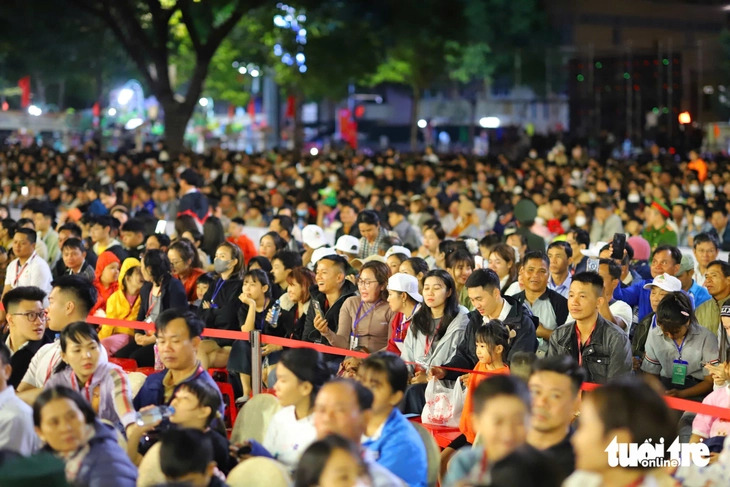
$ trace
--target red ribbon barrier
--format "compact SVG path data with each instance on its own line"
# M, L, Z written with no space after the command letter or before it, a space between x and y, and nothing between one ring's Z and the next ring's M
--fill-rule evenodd
M322 353L349 357L366 358L369 354L362 352L298 340L277 337L261 334L261 342L265 344L273 344L288 348L311 348ZM703 404L695 401L668 396L663 396L669 408L702 414L730 421L730 409ZM122 320L89 316L87 322L98 325L106 325L150 331L154 330L154 323ZM249 341L249 333L240 331L224 330L205 328L202 337L241 340ZM447 367L439 367L445 370L468 374L476 373L486 375L494 375L494 373ZM591 383L584 383L581 390L589 391L596 389L601 384Z

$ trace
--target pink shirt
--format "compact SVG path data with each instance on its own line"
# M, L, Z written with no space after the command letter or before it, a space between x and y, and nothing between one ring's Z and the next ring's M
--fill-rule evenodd
M725 420L702 414L697 414L693 422L692 433L705 438L709 438L717 436L730 436L730 421ZM704 404L726 408L730 408L730 387L725 386L715 390L703 399Z

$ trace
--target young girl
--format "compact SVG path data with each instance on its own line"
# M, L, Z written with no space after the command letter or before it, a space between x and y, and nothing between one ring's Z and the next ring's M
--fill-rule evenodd
M139 294L144 283L139 262L136 258L126 258L123 263L119 275L119 287L108 299L106 305L106 318L132 321L137 319L141 301ZM134 334L134 330L130 328L104 325L99 330L99 337L109 356L113 356L118 350L127 345Z
M388 297L387 301L391 309L395 314L390 324L391 333L388 342L387 350L400 355L403 347L403 341L413 318L423 301L422 297L418 291L418 282L416 278L410 275L403 273L397 273L389 278L388 283Z
M267 273L260 269L254 269L247 272L244 277L241 293L238 298L243 304L238 314L238 322L240 326L240 331L247 332L255 330L264 331L267 313L272 304L270 283ZM250 397L252 388L251 379L251 349L250 342L236 339L231 348L227 367L231 372L239 374L242 383L243 395L238 402L244 402ZM269 366L278 362L280 352L273 352L265 356Z
M196 300L191 304L195 309L199 308L202 302L204 297L211 285L215 284L215 276L211 273L204 273L197 278L195 286Z
M708 415L701 414L697 414L692 425L692 435L689 442L706 442L707 439L722 437L718 445L722 447L723 440L730 434L730 422L725 420ZM706 396L702 403L710 405L725 408L730 408L730 389L726 384L725 378L730 376L730 360L716 366L706 365L706 368L711 371L715 383L713 392Z
M126 427L135 421L135 411L132 405L132 396L131 387L126 373L117 365L99 361L101 345L95 329L85 322L74 322L66 327L60 334L60 341L62 362L45 385L46 390L56 386L66 386L80 393L91 406L100 419L110 421L113 425Z
M118 284L117 280L119 275L120 267L120 260L112 251L105 251L99 257L96 264L94 286L97 290L98 296L95 306L91 310L89 314L94 316L98 312L102 317L104 312L108 298L117 290Z

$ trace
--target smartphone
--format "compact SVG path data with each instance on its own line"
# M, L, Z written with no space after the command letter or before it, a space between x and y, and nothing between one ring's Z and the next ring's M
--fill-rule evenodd
M157 223L155 230L155 233L159 234L166 233L167 221L163 220L159 220Z
M595 272L597 273L599 269L599 259L595 258L589 258L587 262L587 265L586 270L589 272Z
M324 314L321 307L320 303L315 299L312 300L312 304L314 307L315 313L319 314L320 317L324 318Z
M610 258L617 260L622 260L624 256L626 241L626 234L617 233L613 235L612 245L613 250Z

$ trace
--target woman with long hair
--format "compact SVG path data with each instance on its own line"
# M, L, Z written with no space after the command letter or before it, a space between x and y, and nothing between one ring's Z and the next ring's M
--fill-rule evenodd
M167 255L172 267L173 277L179 279L183 284L189 303L193 302L197 299L196 294L196 284L198 277L205 272L200 261L197 251L193 243L185 239L179 239L168 248Z
M501 293L506 293L510 286L517 281L518 275L518 269L515 251L512 247L506 244L497 244L491 251L488 257L487 261L489 269L495 271L500 279Z
M260 238L259 245L259 255L265 257L270 261L271 261L276 253L287 248L287 243L277 232L271 231L265 234Z
M471 275L475 268L474 256L465 249L459 249L449 254L446 259L445 268L455 281L457 296L460 304L469 310L473 310L474 308L468 295L465 284L469 276Z

